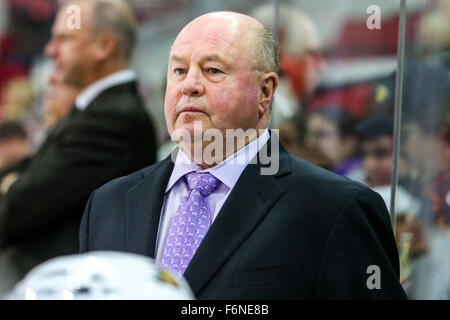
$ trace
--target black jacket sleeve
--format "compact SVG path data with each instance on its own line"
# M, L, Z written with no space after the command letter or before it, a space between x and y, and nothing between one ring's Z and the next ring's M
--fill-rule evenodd
M114 114L92 113L80 120L72 122L64 134L36 155L17 181L12 185L4 198L0 200L0 240L3 247L11 242L20 242L21 238L31 237L36 232L40 232L51 224L66 219L75 212L81 217L85 203L91 192L102 184L116 177L127 173L132 153L129 149L132 138L128 136L127 129L131 128L126 120Z

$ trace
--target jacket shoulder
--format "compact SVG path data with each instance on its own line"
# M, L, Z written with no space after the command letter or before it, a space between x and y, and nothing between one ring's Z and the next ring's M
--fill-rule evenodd
M337 191L347 193L358 192L364 189L371 190L368 186L344 176L332 172L308 162L293 155L289 154L292 178L304 183L317 185L320 188L329 188Z
M387 209L380 195L367 186L363 184L314 165L297 157L290 155L291 171L284 183L284 188L288 190L294 190L290 192L294 197L295 201L300 201L309 207L316 208L315 214L327 219L332 219L344 209L349 202L356 201L369 201L371 206L375 205L379 210L383 211L383 215L388 216Z

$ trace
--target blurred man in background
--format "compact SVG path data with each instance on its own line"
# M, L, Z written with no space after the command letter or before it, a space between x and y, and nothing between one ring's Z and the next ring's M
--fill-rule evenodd
M389 114L381 113L376 113L356 126L356 130L361 142L361 150L365 173L365 178L363 182L379 193L385 202L389 210L390 206L391 181L392 173L393 151L393 119ZM399 185L397 197L397 215L407 214L416 217L419 213L419 202L408 191ZM401 165L405 164L401 161Z
M78 252L78 230L82 213L89 195L93 190L111 179L133 172L155 161L155 135L153 125L138 94L135 72L127 67L134 43L136 23L131 10L124 1L102 0L78 0L67 3L60 9L52 29L52 37L45 49L45 53L54 60L53 80L79 91L74 105L63 119L53 128L36 154L26 162L3 170L0 174L0 180L9 179L9 187L5 188L0 199L0 245L5 255L9 255L9 274L3 276L20 278L32 267L43 261L56 256ZM66 10L70 7L79 9L79 28L70 24L74 10ZM12 174L16 174L16 179L11 179Z

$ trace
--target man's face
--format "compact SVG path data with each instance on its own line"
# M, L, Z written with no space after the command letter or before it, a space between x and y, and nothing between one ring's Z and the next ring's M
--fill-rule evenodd
M212 128L220 129L225 136L225 129L232 129L241 128L245 130L252 128L260 129L267 126L268 111L263 110L259 102L259 75L252 69L252 57L249 49L252 44L246 32L242 32L238 23L229 17L214 16L200 21L195 21L183 29L175 41L170 54L167 79L167 87L165 99L165 113L167 126L170 134L179 129L186 129L192 136L195 121L200 121L202 125L202 131Z
M66 12L67 7L63 7L59 12L54 23L52 30L52 37L46 46L44 51L46 55L52 58L54 62L54 75L62 82L68 85L80 88L85 87L88 83L88 75L92 70L93 63L95 60L92 54L92 49L94 44L92 32L92 27L89 22L89 18L91 9L86 2L81 3L73 2L81 8L81 29L75 29L69 28L70 25L69 20L74 18Z
M391 136L386 135L362 143L362 147L363 161L367 176L367 182L373 187L387 185L391 184L392 158L393 141Z

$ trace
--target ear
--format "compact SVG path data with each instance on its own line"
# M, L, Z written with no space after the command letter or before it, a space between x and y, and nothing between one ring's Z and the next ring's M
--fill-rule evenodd
M99 35L94 48L94 55L96 60L100 62L107 60L110 56L115 54L115 51L117 51L117 42L116 38L112 33L108 32L104 32Z
M276 89L278 84L278 78L277 74L273 72L263 74L260 81L259 109L260 118L267 112L270 107L271 102Z

